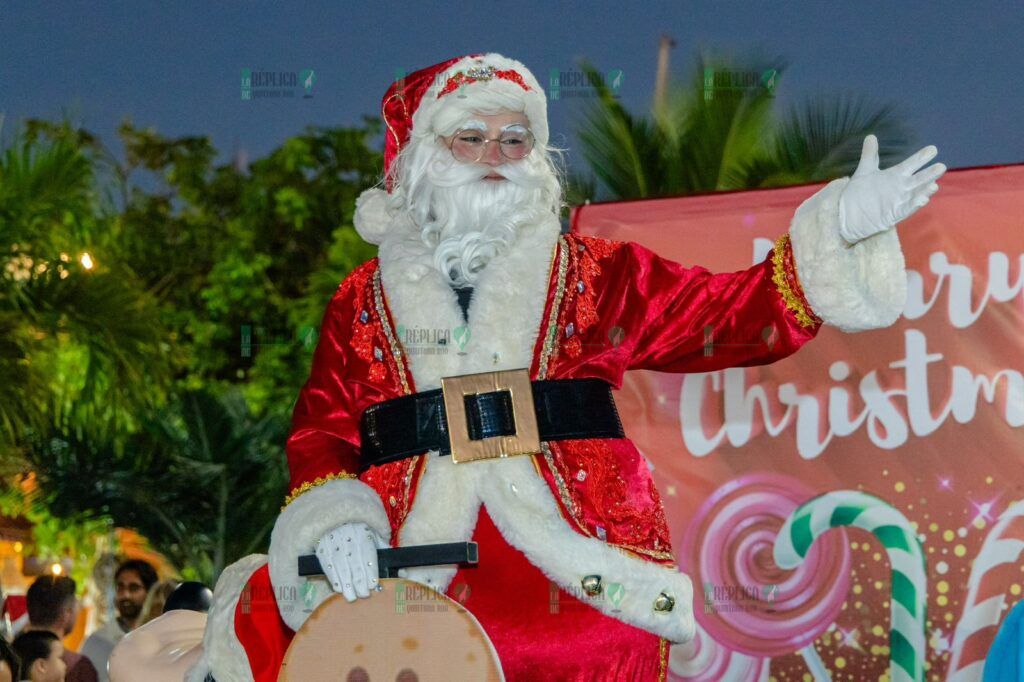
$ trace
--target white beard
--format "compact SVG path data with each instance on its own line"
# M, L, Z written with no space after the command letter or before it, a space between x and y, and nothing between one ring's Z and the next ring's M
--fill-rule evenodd
M469 164L455 160L448 149L424 141L415 153L430 154L425 171L412 188L410 206L424 242L434 249L433 260L435 266L451 285L461 287L474 285L480 273L491 259L506 252L515 245L520 226L530 223L551 210L545 206L544 188L550 186L552 173L546 165L523 162L507 163L494 167L483 164ZM487 180L482 178L491 173L502 175L506 180Z

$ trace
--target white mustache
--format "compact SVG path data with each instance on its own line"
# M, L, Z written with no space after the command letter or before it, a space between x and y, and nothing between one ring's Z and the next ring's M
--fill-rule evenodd
M497 166L460 162L453 158L450 162L439 160L430 165L427 170L427 177L432 184L437 187L455 187L482 181L489 175L496 174L526 189L539 188L544 186L544 177L536 173L532 173L523 162L507 163Z

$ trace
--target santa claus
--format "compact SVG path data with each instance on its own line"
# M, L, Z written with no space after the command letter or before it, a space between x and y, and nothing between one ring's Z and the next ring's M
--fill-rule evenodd
M196 680L211 672L218 681L275 680L288 640L320 602L337 592L351 602L377 593L377 548L472 540L479 543L479 565L404 569L400 575L458 597L487 630L509 680L665 679L669 644L689 641L695 633L692 582L676 565L661 501L646 464L618 421L613 394L630 368L689 373L769 363L794 352L827 323L849 332L889 326L900 316L908 283L895 225L927 203L946 167L938 163L916 172L938 153L931 145L886 171L878 168L877 140L869 135L855 175L833 181L804 202L766 260L744 271L719 275L666 260L640 245L561 233L562 185L549 143L545 93L532 73L518 61L491 53L455 58L411 74L390 86L381 104L386 130L384 189L368 189L358 200L354 226L380 253L346 277L327 306L309 379L298 397L287 447L292 489L273 530L268 556L248 556L225 571L217 586ZM297 556L316 552L327 575L309 579L298 576ZM757 341L704 352L705 328L716 337ZM254 608L260 595L272 595L273 609Z

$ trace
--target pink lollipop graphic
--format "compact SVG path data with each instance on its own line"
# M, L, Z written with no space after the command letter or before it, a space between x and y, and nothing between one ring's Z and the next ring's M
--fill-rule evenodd
M823 537L811 548L804 563L792 571L779 568L773 560L773 542L787 518L801 504L816 494L798 479L770 473L760 473L741 477L719 488L701 506L685 533L681 556L682 570L690 574L695 584L703 586L704 603L694 605L698 624L720 645L749 656L769 658L799 651L817 679L828 674L811 644L836 620L848 592L851 562L846 533L841 530Z
M668 678L669 682L685 680L689 682L720 682L725 679L734 682L759 682L767 677L770 663L766 659L752 657L730 650L713 640L698 624L696 636L690 642L672 645L670 650Z

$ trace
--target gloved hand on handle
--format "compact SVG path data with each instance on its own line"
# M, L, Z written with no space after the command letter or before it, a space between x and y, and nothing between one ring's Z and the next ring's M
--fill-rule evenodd
M377 550L389 547L388 543L365 523L353 522L341 525L322 536L317 545L316 554L323 570L334 591L342 593L347 601L352 602L358 597L367 598L376 590L380 589L378 575Z
M868 135L864 141L859 165L840 196L840 234L850 244L891 228L923 207L938 189L937 180L948 170L943 163L934 164L919 172L914 172L937 155L938 149L933 145L924 148L900 163L885 170L879 170L878 141L875 135Z

